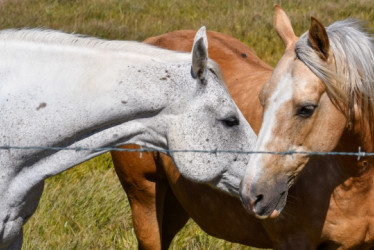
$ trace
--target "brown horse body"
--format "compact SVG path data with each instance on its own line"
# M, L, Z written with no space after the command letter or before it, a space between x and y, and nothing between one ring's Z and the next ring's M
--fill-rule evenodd
M139 154L129 153L112 152L112 156L117 173L126 192L132 209L135 230L139 243L140 248L156 249L161 248L167 248L175 235L185 224L189 217L193 218L201 228L211 235L230 241L258 247L271 247L272 245L261 225L261 221L252 216L248 215L238 199L215 190L206 185L193 183L180 176L169 157L162 155L147 153L140 158ZM225 65L221 68L230 93L245 117L250 123L256 133L261 125L261 117L262 111L257 96L264 82L271 76L272 68L260 60L252 50L234 38L215 32L207 32L209 43L209 56L220 65ZM185 51L191 51L195 31L186 30L173 32L162 36L146 39L146 43L174 50ZM251 93L249 96L243 93Z
M337 164L333 157L315 157L311 159L298 180L289 192L289 200L281 215L274 219L260 220L245 211L239 199L222 193L207 186L190 182L181 177L167 156L147 153L140 154L111 152L117 173L126 192L132 209L135 232L141 249L166 249L174 236L185 224L190 216L205 231L211 235L230 241L257 247L273 247L277 249L324 249L369 248L374 237L370 232L371 214L366 205L360 203L361 199L367 201L369 197L373 197L371 189L364 180L368 174L353 170L346 172L347 164ZM223 73L230 93L256 133L260 130L262 116L262 107L258 99L258 94L264 84L270 77L273 69L264 63L246 46L234 38L215 32L208 32L209 46L209 56L219 64ZM190 51L195 31L178 31L145 40L148 43L174 50ZM357 211L357 204L362 205ZM348 162L354 165L358 162Z

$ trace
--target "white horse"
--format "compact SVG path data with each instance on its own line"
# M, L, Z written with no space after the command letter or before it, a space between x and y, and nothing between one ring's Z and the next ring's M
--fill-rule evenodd
M218 149L249 150L255 140L254 133L228 94L219 70L215 63L208 59L205 27L197 32L191 54L178 53L135 42L109 41L66 34L56 31L28 30L8 30L0 32L0 144L26 146L103 147L134 143L157 149L187 149L210 150ZM17 248L22 247L22 226L35 211L43 190L44 179L62 172L105 151L78 151L38 149L28 150L9 149L0 151L0 247ZM194 181L207 183L227 192L237 194L240 178L248 161L248 156L239 154L188 152L170 153L180 172L186 177Z

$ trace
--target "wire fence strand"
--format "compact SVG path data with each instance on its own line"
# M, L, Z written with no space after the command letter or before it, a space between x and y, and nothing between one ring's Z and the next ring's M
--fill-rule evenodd
M199 153L216 154L220 153L237 154L260 154L283 155L299 155L322 156L353 156L358 157L358 161L362 157L374 156L374 152L367 152L361 151L361 148L359 147L357 152L327 152L305 151L297 151L291 150L278 152L272 151L249 151L237 150L215 149L209 150L187 149L159 149L140 147L135 149L131 148L109 147L99 147L95 148L91 147L69 147L47 146L16 146L4 145L0 146L0 150L40 150L59 151L63 150L68 151L88 151L95 152L108 151L131 152L156 152L168 154L175 153Z

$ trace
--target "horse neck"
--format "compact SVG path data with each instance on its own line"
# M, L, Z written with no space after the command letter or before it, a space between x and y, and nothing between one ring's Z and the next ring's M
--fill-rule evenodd
M71 46L64 47L34 43L26 44L16 43L6 46L7 52L2 58L0 69L8 72L12 77L6 78L2 83L0 107L5 118L1 122L1 136L5 144L25 146L33 145L44 146L97 147L132 143L147 144L156 148L166 148L166 127L159 124L168 124L163 120L169 111L175 96L188 100L188 88L183 89L183 84L177 84L181 78L190 79L188 64L184 62L178 64L170 62L163 62L156 58L141 54L117 51L89 49ZM42 149L41 152L24 151L13 154L10 160L20 168L36 164L48 168L56 159L65 159L64 166L51 172L45 171L46 175L53 175L103 152L81 152L73 156L68 152L48 152ZM23 160L31 155L33 159L36 154L41 161ZM187 71L183 76L178 76L181 71Z
M360 120L360 122L348 123L347 127L343 133L339 142L337 146L336 151L343 152L373 152L373 141L368 122L367 120ZM371 175L371 173L374 168L374 161L373 157L339 156L337 158L340 165L347 172L354 176L362 176L367 174Z
M290 192L295 197L300 197L303 206L308 208L311 218L317 218L321 215L323 219L326 213L329 208L329 220L333 221L341 215L348 213L343 211L352 211L351 209L355 208L359 203L362 208L367 205L367 201L370 201L374 191L372 186L374 169L374 160L370 157L344 156L313 156L302 172L300 177ZM357 152L360 146L361 151L371 152L372 146L371 137L369 132L365 132L358 125L352 126L349 124L343 133L337 146L333 151L342 152Z

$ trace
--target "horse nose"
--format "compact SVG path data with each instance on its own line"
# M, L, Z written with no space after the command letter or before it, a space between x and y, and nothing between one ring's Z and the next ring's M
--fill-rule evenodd
M280 201L278 198L281 198L285 192L280 193L274 190L275 193L268 189L271 187L267 185L258 185L255 183L251 183L246 189L244 185L241 185L240 194L240 198L246 210L254 213L257 218L264 219L269 217L272 218L279 216L280 211L281 210L277 209Z
M268 210L268 205L266 204L267 196L265 198L265 195L257 189L255 185L251 185L250 194L250 200L253 212L254 212L257 217L262 218L267 218L269 213Z
M256 211L256 207L259 207L259 203L261 203L262 199L263 201L264 195L262 194L260 194L256 196L255 199L253 199L251 203L254 210L255 209Z
M254 195L253 197L252 186L253 185L245 183L244 184L243 179L240 184L239 196L242 203L245 209L249 212L254 212L255 214L254 207L257 199ZM260 200L263 197L259 197Z
M256 215L260 215L264 213L263 212L264 208L263 208L262 204L264 200L264 194L260 193L259 194L255 185L250 185L250 187L246 190L242 189L240 193L240 197L242 201L243 204L248 211L253 211Z

